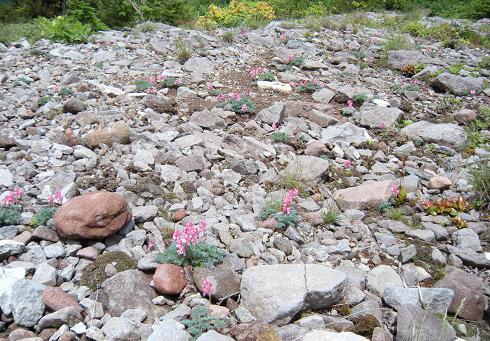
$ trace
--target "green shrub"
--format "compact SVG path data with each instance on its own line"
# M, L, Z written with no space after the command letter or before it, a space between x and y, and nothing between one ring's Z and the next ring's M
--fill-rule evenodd
M39 24L39 20L34 20L29 22L23 23L8 23L2 24L2 28L0 30L0 42L4 43L8 43L22 39L20 38L25 38L31 43L35 42L43 37Z
M80 22L87 25L91 26L93 30L107 30L108 26L99 19L96 14L96 9L84 2L72 6L68 14Z
M272 200L267 202L265 206L262 210L260 214L260 219L263 221L267 219L268 217L281 211L282 209L282 202L280 201L272 201Z
M415 21L410 21L403 25L401 31L405 33L408 33L414 36L421 37L426 36L427 34L427 28L421 22Z
M112 28L119 28L131 26L135 23L138 18L138 15L136 11L128 1L114 0L70 0L68 3L68 12L70 12L84 6L91 7L95 10L96 17L105 25Z
M275 132L271 134L271 139L275 142L286 143L290 140L289 139L288 135L284 132Z
M43 36L44 36L51 40L69 43L80 43L87 42L93 31L91 26L86 24L79 23L75 18L59 16L52 20L44 19L40 21Z
M227 7L219 7L213 4L209 8L208 12L203 16L198 19L198 26L208 26L210 21L212 24L213 22L220 26L228 27L232 27L240 25L246 25L255 24L258 22L271 20L275 18L274 8L266 2L260 1L256 2L248 1L231 0Z
M387 40L383 46L384 51L410 49L412 48L412 44L411 44L406 36L398 34L394 34L396 35L393 35Z
M47 208L42 208L32 219L32 225L37 226L41 226L45 225L47 221L51 219L54 215L56 211L56 208L52 207L45 207Z
M196 15L195 10L187 0L145 0L144 5L142 8L143 15L146 20L157 21L174 25L189 21Z
M223 33L220 38L221 38L221 40L227 43L232 43L234 41L235 37L235 36L234 32L230 31Z
M20 223L21 217L21 213L22 209L21 206L16 205L12 205L7 207L0 206L0 226L7 225L16 225Z
M215 246L200 241L198 244L188 245L184 256L177 253L177 249L175 243L174 243L163 252L156 257L156 261L159 263L168 263L180 266L190 265L194 267L210 267L214 266L222 261L224 257L224 253Z
M333 209L328 209L330 210L323 211L323 220L326 225L334 224L336 223L338 219L339 213L337 210Z

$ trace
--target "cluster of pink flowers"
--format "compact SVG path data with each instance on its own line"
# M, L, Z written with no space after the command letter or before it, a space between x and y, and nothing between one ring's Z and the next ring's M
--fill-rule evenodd
M310 80L303 80L299 82L291 82L289 83L293 88L301 86L305 86L309 84L317 85L322 86L324 86L324 83L321 82L316 80L308 81Z
M248 108L247 104L242 104L241 109L240 107L241 112L245 113L248 112L249 112L249 108Z
M276 121L275 120L272 124L272 130L274 130L274 131L278 129L279 125L280 124Z
M177 253L181 255L186 255L186 250L189 245L193 245L198 243L200 238L204 233L206 229L207 225L205 221L202 221L198 224L189 223L181 230L175 230L173 234L173 240L175 241L177 249Z
M287 42L288 38L286 33L284 32L280 34L279 39L282 42Z
M471 95L476 95L476 90L474 89L473 88L470 92Z
M47 199L48 203L51 204L62 204L64 198L63 195L59 189L58 191L54 191L56 192L52 195L49 195Z
M211 281L206 278L202 281L202 288L203 296L208 296L211 300L211 297L213 286Z
M155 76L152 75L148 76L146 80L154 86L147 89L146 92L150 94L156 94L157 92L156 88L154 87L160 82L165 81L168 77L162 74ZM176 85L178 85L182 84L182 80L178 79L176 79L175 82Z
M23 190L19 188L18 188L13 191L10 191L3 199L0 203L1 206L8 206L16 204L20 199L23 193Z
M343 163L343 167L346 169L348 169L352 167L352 162L349 160L344 160Z
M391 189L391 194L396 197L400 194L400 190L398 185L394 184Z
M249 73L251 78L253 79L257 79L258 77L259 76L267 71L265 68L259 66L259 67L252 68Z
M284 59L283 63L285 64L289 64L294 60L295 56L294 54L288 54L286 58Z
M208 90L210 91L214 89L214 87L212 83L207 83L207 85L206 85Z
M227 99L239 101L241 100L243 95L238 92L232 92L234 93L224 94L220 94L217 96L216 97L217 101L223 101Z
M349 107L353 107L353 100L349 99L347 102L347 106Z
M149 251L153 251L155 247L155 241L153 239L149 239L151 240L148 240L147 246L147 250Z
M292 213L291 212L291 206L293 201L299 194L299 190L297 189L290 189L292 190L288 190L283 200L283 213L288 214Z
M382 122L381 121L378 125L379 130L380 129L384 129L385 128L385 124Z

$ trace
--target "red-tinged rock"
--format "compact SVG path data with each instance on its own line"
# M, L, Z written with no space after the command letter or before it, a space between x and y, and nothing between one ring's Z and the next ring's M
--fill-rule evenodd
M78 303L75 298L68 294L58 287L47 287L43 292L42 300L47 308L53 311L57 311L67 307L71 307L71 306L79 308L81 312L83 309Z
M63 237L73 239L103 239L117 232L130 222L132 216L126 200L118 194L109 192L96 192L92 193L86 193L71 199L58 209L54 217L54 221L57 232Z
M154 288L161 293L166 294L180 294L185 287L187 283L186 277L183 268L172 264L160 264L157 268L155 273L153 277Z
M173 213L171 218L173 222L178 222L182 220L186 215L186 213L185 209L181 209Z

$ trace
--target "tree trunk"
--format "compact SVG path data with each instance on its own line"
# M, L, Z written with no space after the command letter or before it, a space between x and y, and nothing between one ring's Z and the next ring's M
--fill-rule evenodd
M61 0L61 13L62 15L66 15L67 7L67 0Z

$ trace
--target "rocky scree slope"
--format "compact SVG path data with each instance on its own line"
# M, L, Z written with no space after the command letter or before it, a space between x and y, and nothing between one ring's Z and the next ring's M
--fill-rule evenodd
M475 67L490 51L478 48L449 49L436 42L417 40L418 48L386 51L383 46L391 34L381 29L311 31L298 24L274 22L261 30L237 29L231 42L223 42L220 31L209 33L159 25L154 32L109 31L98 34L90 44L65 45L42 40L33 45L24 40L0 48L0 186L4 209L13 197L23 211L14 223L3 218L0 230L0 340L8 340L342 340L456 340L483 340L488 337L490 274L488 212L468 205L474 196L468 177L469 168L488 161L488 130L479 131L479 144L472 144L465 129L489 104L489 69ZM200 241L222 250L224 259L213 267L183 267L154 261L158 255L171 247L173 231L204 220L208 226ZM58 209L53 219L39 220L38 211L51 205ZM286 194L292 211L282 211ZM450 66L463 64L457 73Z

